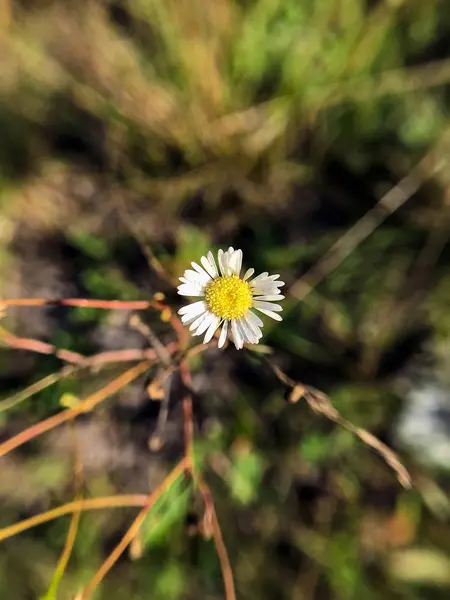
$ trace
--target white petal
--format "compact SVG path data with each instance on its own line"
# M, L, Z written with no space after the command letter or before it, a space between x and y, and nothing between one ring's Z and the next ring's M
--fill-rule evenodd
M261 327L263 326L263 322L253 311L249 310L248 310L245 316L246 316L247 320L255 327Z
M271 280L275 280L279 278L281 276L278 274L273 274L275 275L270 275L267 279Z
M199 283L203 284L207 283L210 279L210 278L205 271L203 271L203 275L201 274L197 271L189 269L187 269L184 274L184 277L190 282L195 283Z
M227 275L231 275L235 274L235 259L236 259L235 255L235 251L229 252L228 250Z
M262 333L258 326L253 324L251 320L249 319L247 313L242 319L245 328L249 329L252 334L255 341L252 343L258 343L259 339L262 337Z
M238 319L238 325L240 329L241 333L246 341L250 343L258 343L259 337L252 329L248 322L244 318Z
M210 250L208 253L208 259L210 263L214 270L215 275L214 275L215 277L219 276L219 271L216 265L216 263L212 252Z
M250 285L254 285L254 287L269 287L276 288L284 286L284 282L278 281L273 281L266 278L262 280L256 281L256 279L250 282L249 281Z
M231 325L232 335L235 346L237 349L241 349L243 346L244 341L243 340L237 325L236 320L231 320Z
M202 314L190 325L189 330L192 331L196 330L208 316L210 313L208 312L206 312Z
M273 312L273 311L255 307L258 310L263 313L277 321L282 321L282 317L277 313Z
M181 319L182 323L187 324L191 322L195 319L201 314L203 314L208 309L203 301L199 301L188 305L182 308L178 312L178 314L182 315Z
M203 287L192 284L183 284L179 286L178 287L178 295L193 296L203 296L204 292Z
M254 285L254 287L262 287L260 288L269 287L274 288L276 289L283 286L285 282L279 281L273 281L266 278L266 279L258 281L257 280L255 284L255 280L251 281L249 285Z
M236 326L240 336L242 339L244 344L245 343L252 343L252 337L251 332L247 332L250 334L248 335L241 322L240 319L235 319Z
M214 278L216 277L216 271L215 267L213 267L208 259L204 256L201 257L201 262L204 268L211 277Z
M245 273L244 278L243 276L243 281L245 281L254 274L255 270L253 268L249 268Z
M195 280L195 281L191 279L188 278L187 277L185 282L182 282L186 285L188 285L196 287L204 287L206 284L207 283L199 279Z
M264 272L260 274L252 280L252 284L254 284L256 282L267 279L268 275L268 272Z
M227 250L223 255L223 260L222 258L224 270L225 275L229 275L230 273L229 268L230 260L231 256Z
M202 278L206 278L208 280L211 278L207 271L195 262L191 262L191 264L193 267L198 273Z
M205 335L203 342L205 344L209 342L212 338L220 323L220 319L219 317L214 315L214 319L211 323Z
M267 281L262 282L258 282L255 284L252 283L254 282L250 282L250 285L253 289L258 290L272 290L276 293L280 293L279 286L276 285L276 282L272 282L265 280Z
M199 315L195 314L194 315L186 314L181 317L181 322L186 326L190 324L196 319L197 319Z
M273 304L269 302L259 301L260 300L256 300L253 302L253 306L258 309L262 309L271 310L277 312L279 312L283 310L281 306L277 304Z
M227 320L225 320L223 324L222 330L219 338L218 345L219 348L222 348L225 342L227 335L228 329L228 325L229 321Z
M225 254L222 249L219 249L218 254L218 258L219 268L222 275L222 276L226 275L224 260Z
M207 313L205 318L198 327L193 333L193 336L198 336L205 332L208 328L215 320L217 317L211 313Z
M193 313L199 314L205 310L205 303L202 301L197 301L197 302L189 304L179 309L178 312L179 315L188 314L195 314Z
M250 284L254 295L262 295L279 294L280 290L275 286L273 282L263 283L257 283L254 287L252 281Z
M239 252L238 259L237 267L238 271L238 275L239 275L242 268L243 256L243 252L240 248L238 251Z
M241 270L242 267L243 253L241 249L235 251L234 257L234 271L235 273L239 278Z
M228 271L230 275L235 275L240 276L240 273L242 265L242 259L243 255L242 250L237 250L229 252L228 267Z
M235 252L234 248L230 246L226 252L224 253L225 261L226 274L229 275L233 275L234 273L234 268Z
M285 298L285 296L277 294L273 294L269 295L257 296L256 300L261 301L259 300L268 301L277 301L281 300Z

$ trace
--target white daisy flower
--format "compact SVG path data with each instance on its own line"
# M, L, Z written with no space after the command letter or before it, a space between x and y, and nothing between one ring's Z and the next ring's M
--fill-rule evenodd
M278 312L282 311L281 305L272 303L285 297L279 293L279 288L285 283L278 280L279 275L269 275L266 271L253 279L254 269L248 269L242 278L241 273L243 253L230 247L227 251L218 250L218 267L211 251L201 258L201 266L192 261L193 270L189 268L179 280L183 283L178 286L178 293L185 296L202 297L202 300L189 304L178 311L184 324L189 326L194 336L205 333L204 343L209 343L218 327L222 326L218 344L219 348L223 346L229 332L237 349L241 349L245 342L256 344L262 336L260 327L264 324L251 308L256 310L278 321L282 320Z

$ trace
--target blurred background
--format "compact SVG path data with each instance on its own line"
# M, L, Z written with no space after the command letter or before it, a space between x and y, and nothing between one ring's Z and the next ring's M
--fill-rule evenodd
M413 476L413 491L404 491L387 465L351 434L310 411L306 403L286 404L284 387L253 353L211 349L193 362L198 451L214 496L241 600L432 600L450 597L450 246L450 164L449 159L450 3L445 0L162 0L0 0L0 295L5 298L70 296L109 299L147 299L162 291L174 310L182 304L171 286L153 267L155 257L174 280L208 249L242 247L245 266L280 273L287 290L283 323L265 323L263 342L270 360L295 379L326 392L344 417L372 432L395 449ZM173 400L163 448L150 452L147 439L155 428L159 405L148 397L142 377L93 413L79 418L75 429L60 427L0 459L0 527L72 500L74 492L73 448L82 456L84 496L147 492L161 480L181 451L182 425L179 402ZM97 598L116 600L223 600L220 569L213 543L195 534L198 508L189 488L174 486L165 509L105 579ZM89 512L82 515L71 561L59 585L50 587L71 520L66 516L0 543L0 598L7 600L69 600L88 581L136 514L135 508ZM10 309L2 321L1 339L7 331L85 354L117 349L146 347L147 341L128 325L128 312L56 307ZM0 399L0 440L57 412L74 397L84 397L124 369L119 366L69 377L7 410ZM295 297L299 279L368 211L389 216L300 302ZM12 349L3 342L0 354L0 398L4 400L64 365L58 358ZM376 203L403 179L407 201L397 210ZM142 314L165 344L174 334L156 312Z

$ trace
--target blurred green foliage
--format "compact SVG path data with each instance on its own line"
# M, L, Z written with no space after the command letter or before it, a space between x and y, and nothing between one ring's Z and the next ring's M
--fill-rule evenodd
M448 128L450 6L448 1L282 0L118 0L6 2L0 3L0 284L2 296L70 296L131 300L163 291L175 309L179 299L145 262L144 241L173 278L211 247L243 246L247 266L280 272L289 287L428 152L444 139ZM400 489L388 467L351 435L311 413L305 404L285 405L282 387L255 356L228 350L192 360L200 423L195 455L210 482L237 583L238 599L285 600L431 600L448 598L450 549L448 476L399 444L401 456L412 470L415 487L411 493ZM283 324L266 323L264 343L274 348L270 357L294 378L325 390L345 417L394 445L396 424L410 391L427 379L448 386L450 272L448 266L448 172L447 167L399 212L367 239L301 304L287 297ZM188 522L202 517L191 489L176 483L144 523L138 555L125 555L104 581L98 599L217 600L224 597L218 560L212 542L189 532ZM182 431L175 406L169 419L167 445L151 455L145 442L156 423L147 397L137 405L134 391L79 422L79 442L85 454L85 496L147 490L157 484L176 454ZM71 447L63 433L31 444L0 463L1 526L73 499ZM44 339L59 347L86 353L142 345L115 313L83 308L45 313L14 310L4 322L19 335ZM66 538L69 521L66 517L0 543L0 599L25 600L46 594ZM130 509L83 514L72 557L55 597L69 600L89 580L134 516ZM1 439L59 410L65 393L82 399L112 374L82 373L62 381L0 415ZM56 359L2 350L2 399L60 367ZM167 325L153 314L147 315L163 341L171 339ZM447 166L448 150L444 142L440 157ZM134 231L120 215L126 208Z

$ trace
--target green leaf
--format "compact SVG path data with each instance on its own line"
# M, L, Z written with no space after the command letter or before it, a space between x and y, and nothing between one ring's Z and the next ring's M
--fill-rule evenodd
M180 271L185 267L189 265L191 261L197 261L211 249L211 245L207 236L200 230L194 227L185 227L180 232L176 260L180 267Z
M173 561L167 563L161 571L155 582L155 587L158 597L168 600L179 598L185 587L185 576L182 567L177 563Z
M94 259L103 260L109 256L109 249L106 241L104 238L74 229L69 229L66 235L70 242L83 252L87 256Z
M255 452L253 451L248 453L244 453L238 456L234 463L233 467L229 476L229 480L233 497L243 504L246 505L250 503L257 497L264 470L264 460Z
M299 445L299 452L303 460L318 465L323 464L329 456L329 436L312 433L305 437Z
M148 548L164 544L175 527L182 522L188 511L192 489L191 485L185 489L180 489L184 483L183 479L179 479L163 495L152 509L145 520L141 529L143 548Z

